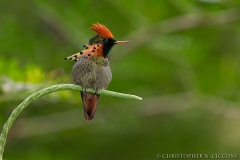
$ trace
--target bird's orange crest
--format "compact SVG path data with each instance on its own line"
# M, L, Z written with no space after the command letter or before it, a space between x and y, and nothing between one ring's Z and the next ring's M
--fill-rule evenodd
M97 23L95 24L93 24L92 27L89 28L91 29L95 32L101 36L108 38L113 38L113 36L111 32L110 32L108 28L106 28L103 24Z

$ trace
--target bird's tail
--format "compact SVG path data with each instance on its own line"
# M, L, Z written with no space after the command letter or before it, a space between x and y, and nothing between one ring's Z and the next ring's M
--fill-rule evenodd
M81 90L81 95L84 108L85 119L89 121L93 119L94 117L98 102L98 98L101 96L99 94L89 93L82 91Z

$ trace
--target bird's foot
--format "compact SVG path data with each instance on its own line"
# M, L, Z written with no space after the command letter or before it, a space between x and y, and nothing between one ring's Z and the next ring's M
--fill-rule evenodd
M86 92L87 88L86 87L82 87L82 90Z
M95 89L95 94L98 94L98 88Z

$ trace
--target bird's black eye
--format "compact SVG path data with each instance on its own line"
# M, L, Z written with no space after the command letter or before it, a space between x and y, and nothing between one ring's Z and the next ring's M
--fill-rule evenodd
M105 43L109 40L106 38L104 38L102 39L103 43Z

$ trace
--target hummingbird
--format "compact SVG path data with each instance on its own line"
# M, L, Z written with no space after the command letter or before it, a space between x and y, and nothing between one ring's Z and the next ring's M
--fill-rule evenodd
M130 42L128 41L116 41L113 36L109 29L102 24L98 23L94 23L90 28L92 30L98 35L93 36L95 37L90 38L88 44L83 46L85 49L77 53L65 58L65 60L74 60L75 62L72 70L73 82L77 85L82 86L84 91L80 91L81 96L84 108L85 119L89 121L93 119L94 117L100 95L98 94L98 90L106 89L111 81L112 79L112 75L111 70L109 65L110 55L110 51L115 44L121 44ZM86 92L86 89L92 89L95 93Z

